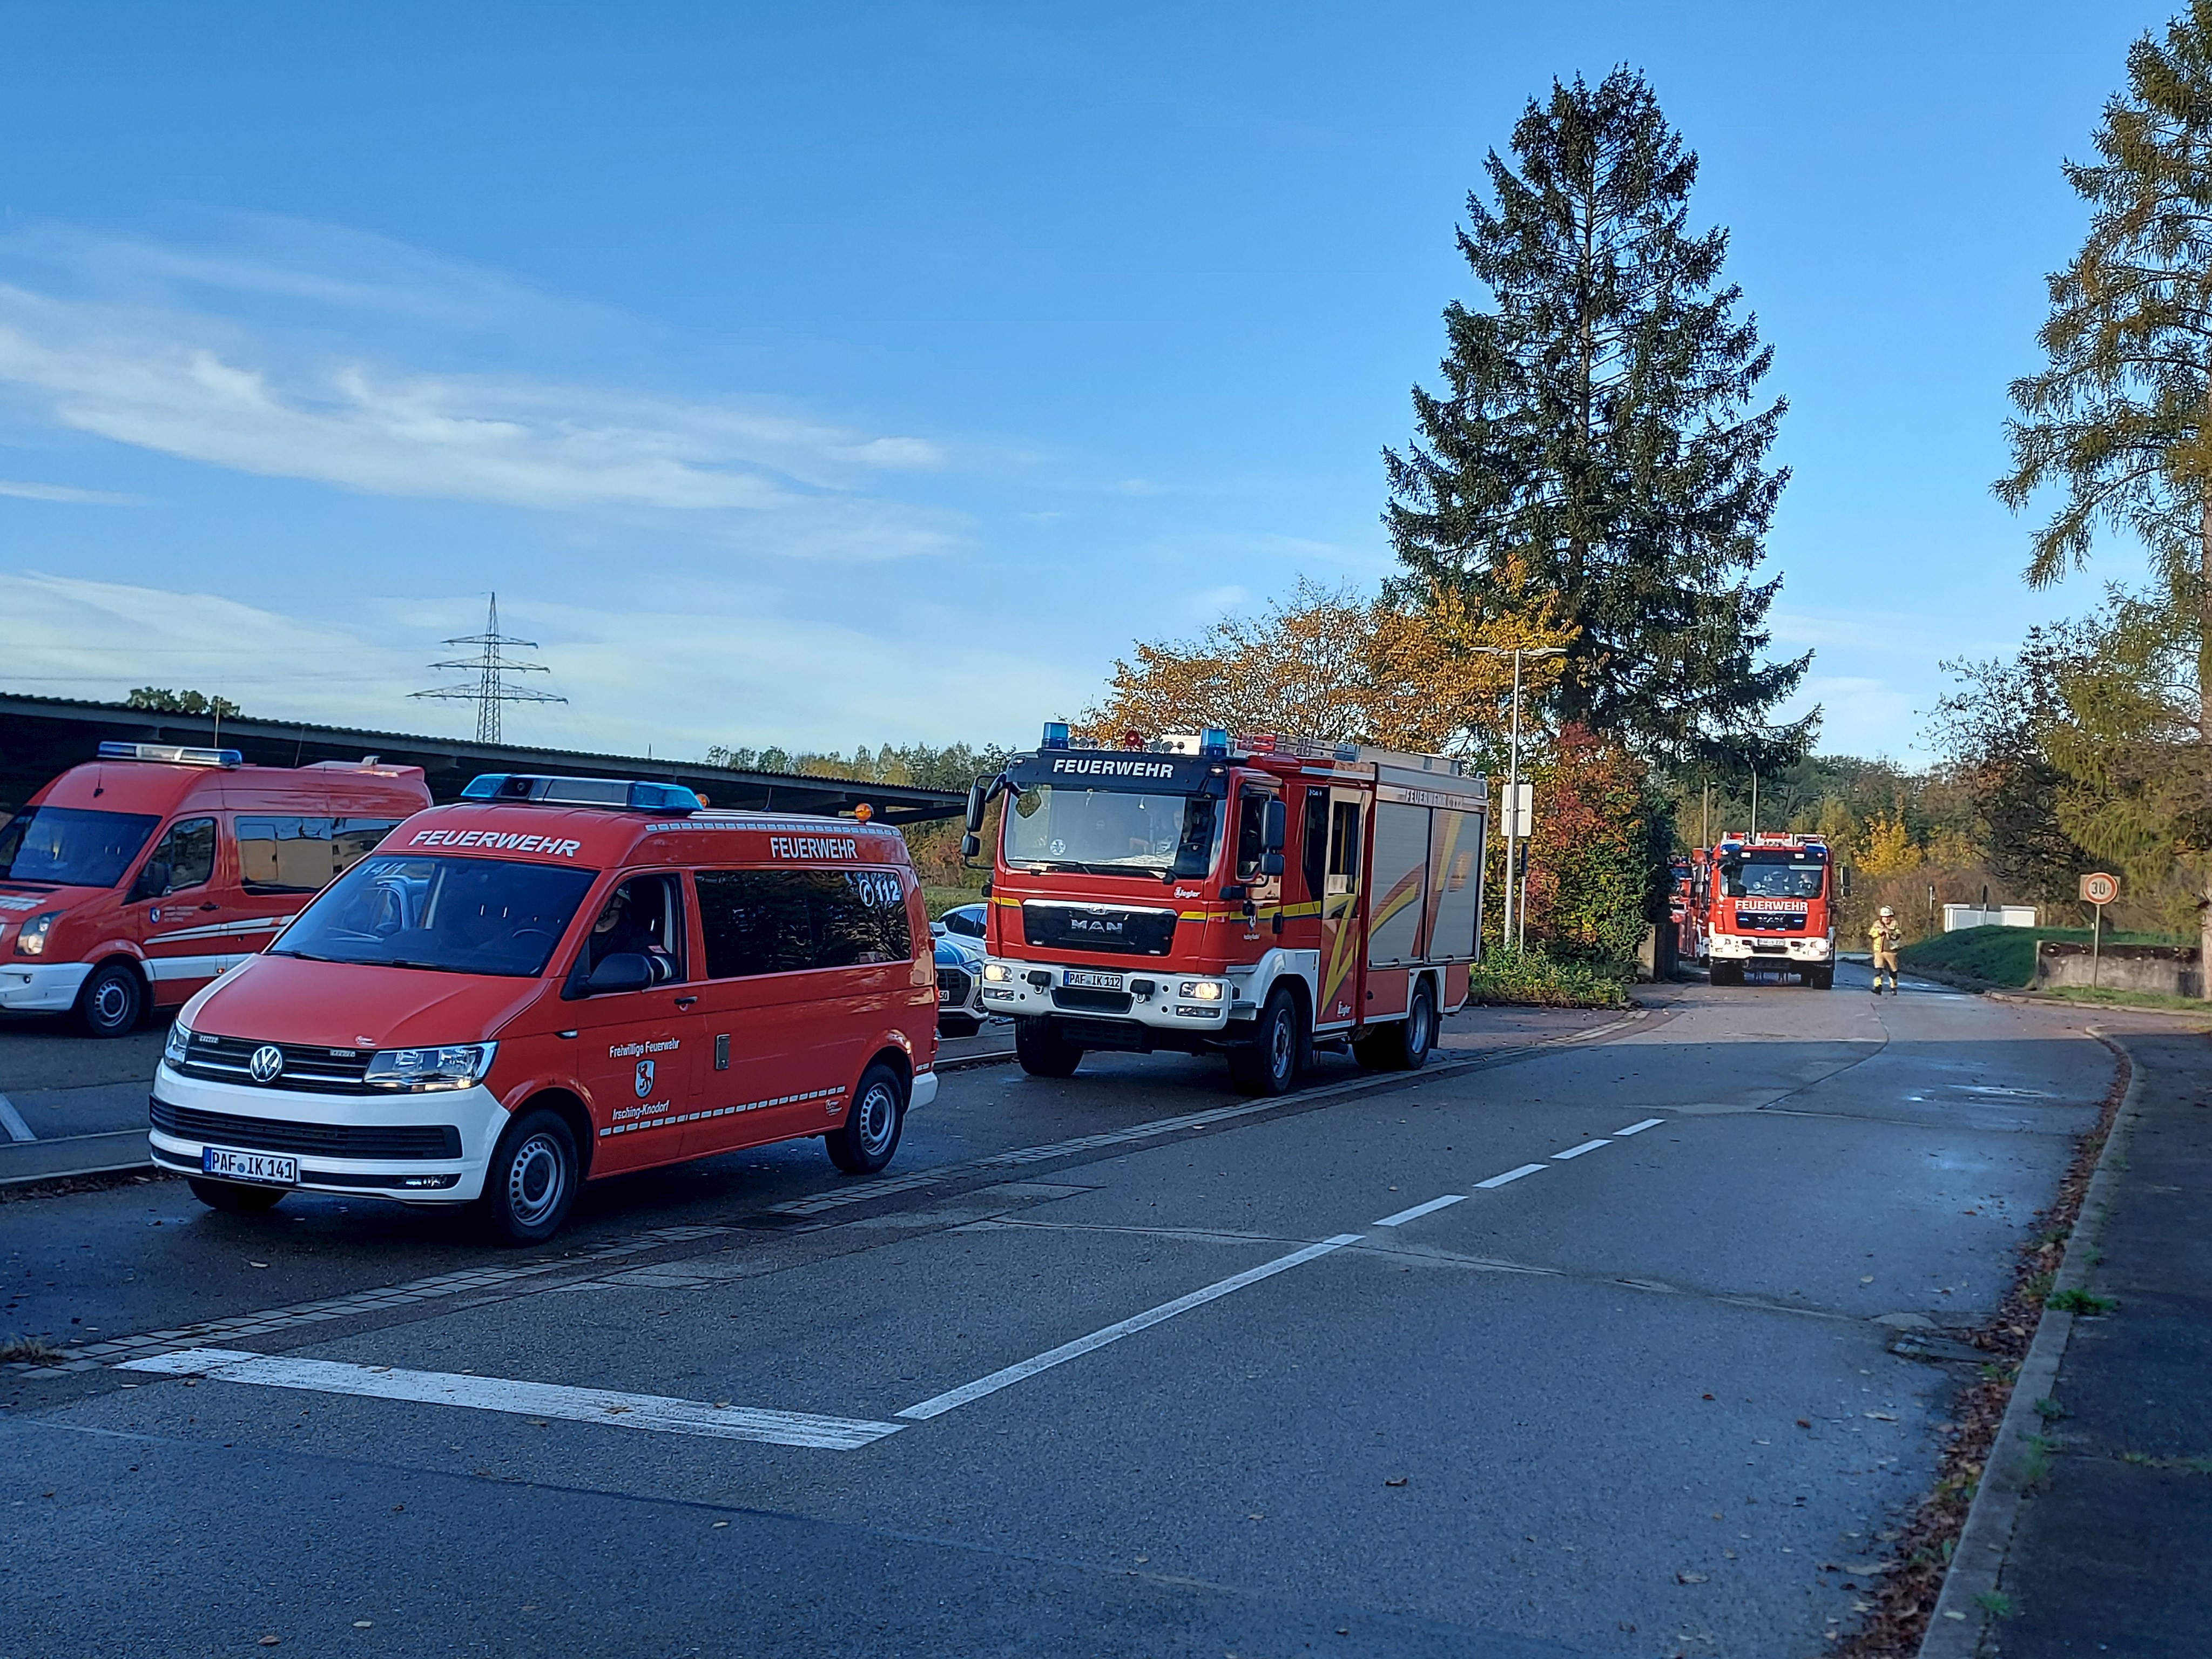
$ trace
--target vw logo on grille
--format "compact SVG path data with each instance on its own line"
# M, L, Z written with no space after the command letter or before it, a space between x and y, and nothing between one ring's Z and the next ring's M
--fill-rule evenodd
M267 1084L276 1079L283 1072L284 1060L281 1048L275 1044L264 1044L255 1049L248 1062L249 1074L256 1083Z

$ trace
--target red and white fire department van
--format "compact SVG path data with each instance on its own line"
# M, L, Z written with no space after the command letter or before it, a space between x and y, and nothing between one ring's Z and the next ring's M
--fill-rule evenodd
M1087 1051L1224 1051L1240 1089L1266 1095L1290 1089L1316 1045L1346 1045L1370 1067L1419 1067L1431 1049L1440 1015L1462 1006L1477 955L1488 805L1487 782L1449 757L1230 734L1218 729L1113 750L1072 749L1065 725L1051 724L1042 746L970 793L970 854L990 799L1007 793L988 899L984 1004L1015 1018L1020 1062L1033 1074L1069 1076Z
M892 1158L906 1110L934 1098L937 989L926 913L901 835L861 821L707 811L687 788L616 781L494 774L471 781L460 802L414 816L303 911L276 943L188 1003L173 1029L152 1091L153 1160L190 1175L194 1193L215 1208L260 1211L295 1188L441 1204L483 1203L487 1219L509 1242L535 1243L558 1229L583 1181L789 1139L821 1136L841 1170L873 1173Z
M420 768L329 762L294 769L245 766L235 750L103 742L97 760L72 769L40 791L0 831L0 1010L72 1012L92 1036L118 1036L132 1030L149 1006L174 1006L261 948L321 889L430 799Z
M1832 989L1836 954L1833 884L1837 877L1824 836L1759 832L1724 835L1705 866L1707 887L1704 898L1705 949L1712 983L1742 985L1747 971L1796 974L1808 988Z

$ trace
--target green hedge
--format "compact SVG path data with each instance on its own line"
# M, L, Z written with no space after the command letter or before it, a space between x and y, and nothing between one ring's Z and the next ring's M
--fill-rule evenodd
M1504 946L1491 951L1470 969L1470 1002L1483 1004L1605 1008L1626 1006L1626 981L1601 969L1583 963L1557 961L1538 950L1520 951Z
M2090 943L2093 933L2089 929L1985 926L1936 934L1907 945L1899 952L1901 966L1933 970L1990 986L2026 988L2033 983L2037 944L2044 939ZM2106 944L2176 945L2194 943L2165 935L2107 931L2104 935Z

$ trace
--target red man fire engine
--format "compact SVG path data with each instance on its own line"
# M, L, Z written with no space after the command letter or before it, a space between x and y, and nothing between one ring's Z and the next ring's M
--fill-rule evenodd
M1742 984L1747 971L1793 973L1814 989L1833 988L1835 933L1830 852L1822 836L1764 833L1724 836L1711 854L1704 909L1706 956L1713 984Z
M1067 1077L1088 1051L1226 1053L1237 1086L1260 1095L1287 1091L1316 1045L1349 1047L1370 1068L1416 1068L1426 1060L1442 1014L1464 1004L1478 940L1488 798L1486 782L1451 758L1254 736L1232 743L1224 729L1103 750L1070 747L1066 726L1053 723L1041 746L970 793L967 849L973 855L988 801L1007 793L989 890L985 1006L1015 1018L1020 1061L1032 1074Z

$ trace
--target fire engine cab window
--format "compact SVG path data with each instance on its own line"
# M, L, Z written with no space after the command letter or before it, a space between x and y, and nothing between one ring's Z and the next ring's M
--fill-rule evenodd
M1329 798L1326 788L1309 788L1304 794L1301 839L1301 869L1308 899L1317 899L1324 896L1329 824Z
M1249 881L1259 878L1263 854L1262 840L1265 808L1274 797L1267 792L1247 789L1239 793L1236 874L1238 881Z
M908 961L913 953L903 884L893 871L706 871L695 874L708 979L736 978L814 969Z
M1332 896L1356 891L1359 851L1360 805L1355 800L1334 804L1330 832L1326 891Z
M21 813L0 829L0 879L56 885L114 886L119 882L158 823L155 816L42 806Z
M567 932L598 872L481 857L404 856L374 853L358 860L301 914L268 952L322 960L513 976L535 976L544 971L556 944Z
M1764 858L1755 854L1744 860L1727 860L1721 864L1724 896L1732 898L1766 898L1810 899L1821 896L1826 866L1813 861L1795 861L1787 853L1778 858Z
M216 846L215 819L209 817L182 821L172 826L148 861L165 864L168 868L167 892L204 884L213 876Z
M641 954L652 963L655 984L682 981L684 933L678 881L671 875L637 877L617 887L604 902L587 937L584 966L588 973L611 955Z
M240 816L234 823L244 886L249 893L319 891L333 877L332 821L326 817Z
M1037 784L1024 788L1005 816L1004 855L1010 864L1117 874L1201 878L1212 869L1217 843L1218 803L1214 797L1158 794Z

